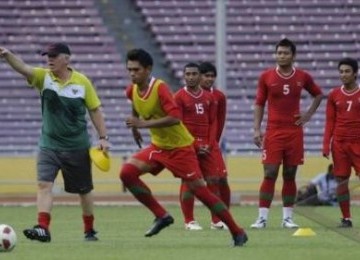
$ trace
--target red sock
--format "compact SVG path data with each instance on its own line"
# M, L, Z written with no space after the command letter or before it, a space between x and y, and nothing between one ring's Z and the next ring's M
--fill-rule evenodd
M283 206L286 207L293 207L296 197L296 189L297 191L295 179L284 179L283 181L282 194Z
M220 197L227 207L230 208L231 198L231 192L230 187L228 183L227 178L221 178L219 183L219 187Z
M145 183L141 181L139 177L141 172L142 171L132 164L127 163L123 165L120 173L120 177L122 181L125 186L136 198L140 202L148 208L155 216L159 218L165 216L167 213L165 209L161 206L153 196L150 190Z
M269 208L271 205L273 199L275 188L276 179L265 177L263 180L263 181L260 188L259 205L260 208Z
M193 191L193 192L198 199L211 210L211 212L215 213L228 227L233 236L245 232L242 228L237 225L229 211L226 206L220 199L210 192L210 190L205 186L199 186L201 187L196 187Z
M94 216L92 215L88 216L84 215L81 217L83 218L84 228L84 232L88 232L92 230L93 230Z
M38 212L38 225L39 225L44 228L47 229L49 229L50 221L51 221L51 217L50 213L46 212Z
M350 207L350 195L347 181L343 181L339 183L336 190L337 195L337 199L339 204L340 209L342 213L343 218L351 218Z
M207 186L212 193L218 197L221 198L220 196L219 187L218 183L209 183L211 182L207 183ZM211 215L212 223L216 223L220 221L221 221L217 215L215 213L211 212Z
M180 187L180 197L179 195L181 209L184 217L184 222L187 223L194 221L194 196L188 187L185 183L182 183Z

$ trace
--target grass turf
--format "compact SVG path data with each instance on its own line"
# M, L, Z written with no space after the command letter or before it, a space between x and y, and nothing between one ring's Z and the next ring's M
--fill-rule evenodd
M34 206L26 207L6 206L8 207L0 207L0 223L10 224L16 230L18 237L18 243L14 250L8 253L0 253L0 259L67 259L145 259L149 260L204 259L209 260L230 259L275 259L279 260L286 259L296 260L313 259L355 259L360 256L359 243L340 234L327 226L330 218L336 226L338 222L340 214L338 207L316 207L316 216L324 216L327 220L327 225L322 225L307 218L302 215L295 215L295 221L302 227L310 228L316 232L316 236L308 237L297 237L291 235L297 230L288 230L280 227L281 219L281 207L272 207L268 227L264 230L253 230L247 227L255 220L258 208L249 206L232 206L233 215L246 229L249 236L249 240L246 246L234 248L230 246L231 242L231 237L228 232L209 230L209 214L205 207L197 205L195 213L197 219L205 229L201 231L184 231L182 219L179 207L171 205L167 207L176 220L175 224L164 230L158 235L150 238L145 238L144 234L151 224L153 217L145 208L137 206L96 206L96 228L99 232L100 242L84 242L83 239L80 207L74 206L55 206L53 210L51 228L52 242L48 244L28 240L22 235L22 230L33 225L36 218L36 210ZM360 224L357 220L360 213L360 207L353 206L352 211L354 218L354 227L352 231L358 234Z

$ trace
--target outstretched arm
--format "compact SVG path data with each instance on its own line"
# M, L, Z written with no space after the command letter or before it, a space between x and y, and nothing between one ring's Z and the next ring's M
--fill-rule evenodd
M14 54L9 50L5 48L0 46L0 57L4 59L14 70L21 74L28 80L30 80L32 78L33 72L33 67L29 65L28 65L19 57Z

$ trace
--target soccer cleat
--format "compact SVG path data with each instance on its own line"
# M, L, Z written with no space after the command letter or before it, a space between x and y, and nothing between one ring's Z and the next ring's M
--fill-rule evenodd
M216 223L214 223L212 222L210 226L210 229L215 230L228 230L228 228L226 224L224 222L220 221Z
M37 240L41 242L50 242L51 240L51 236L49 230L40 226L41 225L36 225L32 228L23 230L23 234L29 239L32 240Z
M352 228L352 221L350 219L346 218L342 218L341 221L341 223L337 226L340 228Z
M195 231L204 229L199 225L200 224L196 221L191 221L187 223L185 223L185 228L186 230L190 230Z
M246 233L245 232L240 234L239 234L235 236L233 236L233 244L234 248L236 246L242 246L248 241L248 237Z
M256 229L261 229L266 227L266 221L267 223L266 219L265 219L261 217L260 217L249 227Z
M157 234L163 229L168 226L174 223L174 219L172 216L168 215L168 216L161 218L157 218L155 219L153 224L149 230L145 233L145 237L150 237Z
M99 240L95 235L98 233L94 230L92 229L86 232L85 233L85 241L97 241Z
M292 218L288 217L289 218L283 219L281 226L284 228L298 228L299 226L293 222Z

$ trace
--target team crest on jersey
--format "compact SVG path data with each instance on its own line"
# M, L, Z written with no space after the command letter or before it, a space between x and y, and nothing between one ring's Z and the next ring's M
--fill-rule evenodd
M302 82L297 82L297 86L300 87L303 85Z
M73 94L75 95L79 92L78 91L77 89L72 89Z

